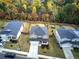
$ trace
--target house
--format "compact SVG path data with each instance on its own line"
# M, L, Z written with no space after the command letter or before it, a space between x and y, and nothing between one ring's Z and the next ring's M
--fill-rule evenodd
M58 43L59 43L60 47L66 47L73 48L74 47L79 48L79 38L74 31L77 31L75 30L71 30L63 29L59 29L54 32L54 33Z
M39 45L48 45L48 31L47 27L43 26L45 27L43 27L36 25L37 26L32 26L30 30L30 38L29 36L31 42L32 41L39 41Z
M0 33L0 40L1 42L12 41L16 41L17 43L17 40L19 37L23 29L23 25L22 22L18 21L12 21L8 23Z
M38 59L38 46L45 47L49 48L48 47L48 31L47 27L43 26L43 24L38 24L33 26L33 23L29 31L30 35L29 34L30 43L30 47L29 52L27 56L28 58L37 59Z

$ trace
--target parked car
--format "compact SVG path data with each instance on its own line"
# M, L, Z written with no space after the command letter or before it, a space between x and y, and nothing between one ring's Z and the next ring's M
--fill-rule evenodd
M15 58L16 56L16 54L14 53L7 52L7 54L6 52L4 56L8 58Z

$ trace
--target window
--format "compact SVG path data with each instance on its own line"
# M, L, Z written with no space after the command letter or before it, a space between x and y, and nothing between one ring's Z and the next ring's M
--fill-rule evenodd
M0 37L1 39L1 35Z
M48 43L45 41L43 41L43 43Z
M12 37L8 36L9 39Z
M12 39L14 39L16 38L12 36Z
M0 42L2 42L2 39L0 37Z

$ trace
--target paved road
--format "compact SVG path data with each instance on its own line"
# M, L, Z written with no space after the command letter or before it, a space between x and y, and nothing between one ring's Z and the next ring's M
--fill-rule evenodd
M12 58L7 58L3 56L5 55L0 53L0 59L12 59ZM16 58L13 58L14 59L27 59L25 56L25 58L20 56L16 56Z
M46 56L42 55L38 55L46 59L62 59L64 58L59 58ZM14 59L29 59L31 58L26 58L26 56L18 55L17 54L16 58L13 58ZM11 59L13 59L11 58L8 58L4 57L4 54L0 54L0 59Z

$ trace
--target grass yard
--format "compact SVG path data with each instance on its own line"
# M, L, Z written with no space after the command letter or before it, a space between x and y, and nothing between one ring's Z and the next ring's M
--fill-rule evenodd
M59 25L55 25L55 29L59 29L61 26Z
M79 52L72 51L73 53L74 59L79 59Z
M63 25L55 25L55 29L65 28L66 29L70 29L74 30L76 26L74 25L75 26L69 25L65 25L61 24ZM78 28L78 27L77 26L77 28Z
M25 22L24 24L24 28L23 32L26 33L28 33L28 34L21 34L20 38L19 39L19 43L18 44L22 51L29 51L29 46L30 48L29 43L29 33L30 24Z
M79 29L79 25L73 25L71 26L75 28L75 29Z
M0 21L0 29L1 31L4 26L6 22L7 21L2 20L4 21Z
M29 40L28 35L24 35L22 34L19 39L18 45L22 52L23 51L29 51L29 46L30 48L29 44Z
M12 49L16 50L18 47L19 49L18 45L11 42L7 42L6 44L5 42L4 48Z
M41 49L43 48L39 47L39 54L48 55L48 56L59 57L64 58L64 56L63 52L58 46L56 43L56 41L54 37L51 37L49 40L49 49Z
M70 29L74 30L75 28L71 26L62 25L62 27L66 29Z

